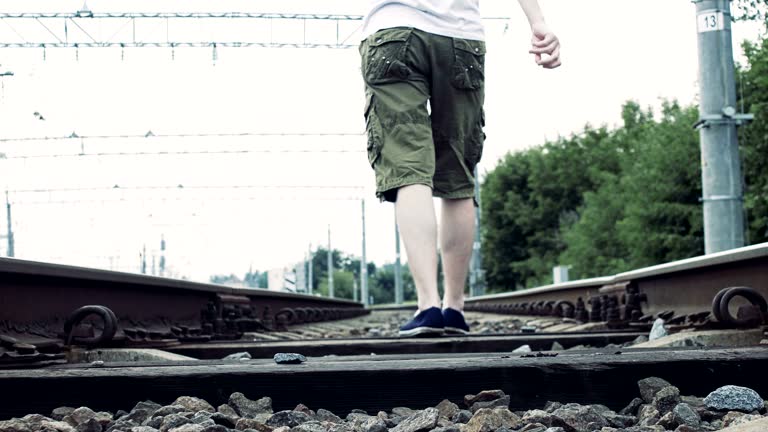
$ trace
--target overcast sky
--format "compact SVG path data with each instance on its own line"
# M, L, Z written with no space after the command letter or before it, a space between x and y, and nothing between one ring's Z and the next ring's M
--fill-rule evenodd
M0 138L112 135L251 133L344 133L348 136L149 138L0 142L0 188L11 190L17 257L137 272L141 248L158 249L161 234L168 240L167 263L174 274L201 280L218 273L242 274L250 267L261 270L289 265L303 259L310 244L327 243L327 225L333 229L333 247L358 255L361 249L361 198L367 199L368 259L380 264L394 260L393 208L374 199L373 176L364 153L363 95L357 50L218 48L215 61L211 48L120 48L37 49L1 49L0 72L12 71L16 76L0 78ZM578 131L587 123L617 125L622 102L632 98L644 105L658 106L660 98L676 98L685 103L696 101L697 57L694 5L685 0L541 0L548 21L562 39L563 67L552 72L537 68L527 53L530 35L516 1L485 1L481 5L485 17L509 17L509 21L487 21L487 140L480 171L490 170L504 154ZM184 1L90 0L87 4L93 12L231 11L363 14L364 0L307 1ZM165 40L266 40L269 24L234 20L202 22L193 21L137 25L140 38ZM83 6L80 0L3 1L5 12L73 12ZM39 25L0 24L0 42L49 40L51 35ZM86 153L248 150L252 153L22 158L18 156L77 154L84 149ZM300 41L304 30L296 23L275 21L271 36L276 40ZM116 23L82 27L92 35L126 38L131 27ZM335 28L310 21L307 33L311 40L325 41L335 38ZM734 41L757 37L757 26L737 25ZM354 40L356 23L345 23L340 32ZM87 188L95 190L47 193L20 191ZM71 38L85 37L72 27Z

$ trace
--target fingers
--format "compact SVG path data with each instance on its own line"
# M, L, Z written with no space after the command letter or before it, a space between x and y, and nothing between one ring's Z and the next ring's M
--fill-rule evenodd
M548 69L553 69L561 65L560 58L560 43L557 37L552 32L548 31L546 33L538 34L534 33L532 40L533 47L528 52L535 55L534 56L536 64Z
M531 41L532 46L529 53L533 54L536 64L547 69L553 69L561 66L560 51L560 42L557 36L549 28L546 24L540 23L532 26L533 35Z
M553 42L548 45L540 47L536 47L532 48L529 52L533 54L538 54L545 53L549 54L559 47L559 42L558 40L554 40Z
M552 52L548 57L544 58L539 54L535 54L536 62L537 64L547 69L553 69L558 67L561 65L560 54L560 49L558 45Z
M543 38L536 34L535 33L533 38L532 43L535 47L544 47L549 45L556 41L557 41L557 37L553 33L549 32L543 35Z

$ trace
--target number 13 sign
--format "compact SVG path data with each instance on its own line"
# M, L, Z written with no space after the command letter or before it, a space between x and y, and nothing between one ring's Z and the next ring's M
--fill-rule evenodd
M707 10L699 13L697 17L698 19L698 33L725 30L725 15L723 11L713 10Z

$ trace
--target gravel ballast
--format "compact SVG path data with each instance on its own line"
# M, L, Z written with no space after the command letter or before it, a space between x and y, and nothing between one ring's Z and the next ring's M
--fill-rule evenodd
M251 399L242 393L233 393L226 403L216 408L205 400L189 396L181 396L166 406L148 400L139 402L129 411L97 412L87 407L58 407L50 415L32 414L0 422L0 432L313 432L709 432L766 418L766 403L755 391L741 387L727 386L716 390L705 398L681 395L677 387L662 379L651 377L638 382L638 396L618 413L604 406L562 402L548 402L543 408L524 411L510 411L509 396L500 390L489 390L465 396L461 401L444 400L431 407L421 409L394 407L388 412L369 413L354 409L345 417L319 407L315 410L300 404L295 409L274 412L270 397Z

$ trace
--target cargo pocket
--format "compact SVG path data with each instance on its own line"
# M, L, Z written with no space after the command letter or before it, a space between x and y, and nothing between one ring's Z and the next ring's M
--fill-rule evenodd
M484 62L486 50L485 43L482 41L459 39L454 38L453 43L455 59L452 74L452 82L453 86L459 89L472 90L478 90L482 88L484 84Z
M475 127L469 137L465 141L465 159L469 168L473 169L481 159L486 136L483 130L485 123L485 114L483 109L481 107L480 117Z
M383 139L382 127L374 108L374 97L371 91L366 90L366 103L364 113L366 122L367 142L367 151L370 164L373 168L380 155Z
M393 28L378 31L367 39L362 50L362 70L365 80L370 84L379 84L405 80L411 75L411 69L406 65L405 60L408 44L412 32L411 28Z

